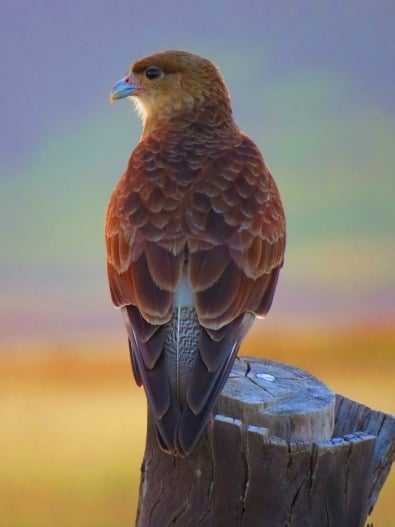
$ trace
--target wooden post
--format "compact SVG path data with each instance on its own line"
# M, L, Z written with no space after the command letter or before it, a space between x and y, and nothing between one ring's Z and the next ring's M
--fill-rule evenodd
M375 503L395 456L395 419L334 394L318 380L299 369L275 362L243 357L236 361L228 381L219 399L205 435L191 455L185 458L175 458L164 453L158 447L153 423L149 415L146 447L142 468L137 518L137 527L346 527L362 527Z

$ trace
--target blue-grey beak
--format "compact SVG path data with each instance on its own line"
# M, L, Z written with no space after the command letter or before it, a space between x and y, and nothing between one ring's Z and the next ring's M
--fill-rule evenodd
M137 85L131 84L129 78L127 77L118 81L114 86L110 94L110 101L112 102L116 100L131 96L137 93L141 88L141 87Z

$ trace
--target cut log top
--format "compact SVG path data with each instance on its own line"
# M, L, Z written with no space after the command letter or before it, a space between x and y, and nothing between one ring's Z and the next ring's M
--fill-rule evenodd
M218 400L206 433L193 452L185 458L173 457L159 450L153 421L148 414L148 434L142 470L136 527L364 527L368 512L372 510L395 456L395 419L337 395L308 373L294 367L265 360L243 357L236 361L226 385Z
M228 380L215 408L215 413L268 429L269 434L287 440L303 440L307 442L330 439L334 428L335 394L320 381L308 373L295 367L282 364L267 360L245 357L240 357L235 362Z

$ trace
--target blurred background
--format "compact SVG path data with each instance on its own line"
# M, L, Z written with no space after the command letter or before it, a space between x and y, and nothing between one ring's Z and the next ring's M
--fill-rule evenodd
M300 366L317 375L334 390L378 410L395 413L395 236L394 175L395 159L395 42L394 38L395 4L390 0L308 1L298 0L234 2L128 1L2 0L0 8L0 212L0 423L0 526L100 526L133 525L145 431L145 401L142 391L134 387L120 314L112 308L106 280L103 226L107 201L141 132L140 122L127 101L109 105L109 90L135 60L162 49L185 49L208 57L220 67L230 88L237 124L257 142L277 181L287 213L288 237L286 259L272 310L267 320L257 322L242 349L243 354L260 355ZM371 520L380 527L391 527L395 482L393 473L386 483Z

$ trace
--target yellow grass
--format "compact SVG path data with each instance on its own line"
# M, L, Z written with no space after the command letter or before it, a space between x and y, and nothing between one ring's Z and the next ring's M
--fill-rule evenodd
M124 339L110 339L98 341L87 339L76 342L34 342L27 340L2 345L0 356L0 525L7 527L85 526L102 527L133 526L145 432L145 401L143 392L135 387L131 373L128 355ZM264 356L299 366L312 372L336 391L379 410L395 413L394 381L395 377L395 331L388 327L356 328L350 331L274 333L266 331L254 330L242 349L245 354ZM393 527L393 497L395 493L395 474L391 473L386 483L370 521L377 527Z

